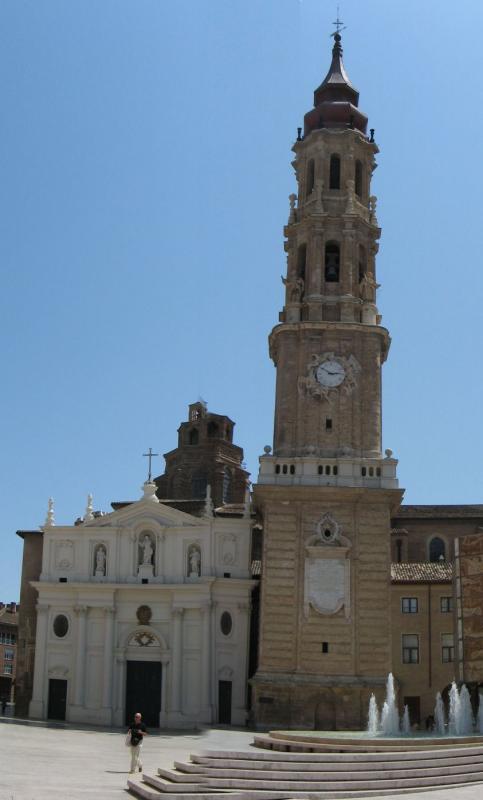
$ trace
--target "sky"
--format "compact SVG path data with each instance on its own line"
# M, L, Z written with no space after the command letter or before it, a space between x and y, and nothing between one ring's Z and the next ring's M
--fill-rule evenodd
M294 183L291 146L329 65L336 3L321 0L3 0L0 5L0 78L2 90L0 225L0 333L3 386L0 419L2 508L0 601L18 600L22 543L14 532L43 524L50 495L54 498L57 524L70 524L85 511L87 493L93 492L95 509L110 510L110 501L138 499L147 473L146 448L162 454L176 446L178 424L187 418L187 405L203 397L211 411L228 415L236 422L235 437L255 482L260 454L272 442L275 370L268 356L267 337L282 307L283 233ZM342 4L344 62L381 149L373 182L382 234L378 259L379 307L393 340L383 375L383 441L399 460L399 477L408 503L483 503L481 325L483 292L482 157L483 3L475 1L421 0L343 0ZM161 456L154 462L155 475L165 468Z

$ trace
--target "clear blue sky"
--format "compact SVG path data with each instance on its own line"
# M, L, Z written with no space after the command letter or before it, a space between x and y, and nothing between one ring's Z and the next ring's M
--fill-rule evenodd
M175 446L177 425L186 417L187 405L203 396L212 411L229 414L236 422L236 437L255 480L258 456L272 437L274 370L267 353L267 336L282 306L283 236L293 179L290 148L316 86L327 72L336 4L314 0L3 0L0 6L0 78L2 87L0 253L3 278L0 299L3 389L1 399L2 601L17 599L22 545L14 531L42 524L49 495L55 498L57 522L69 524L84 511L88 491L94 494L94 507L109 510L111 500L136 499L146 474L146 447L163 453ZM383 233L378 261L379 307L394 340L384 374L384 446L394 449L408 503L483 502L481 325L483 292L482 158L483 6L482 2L347 0L341 4L345 64L381 148L374 186Z

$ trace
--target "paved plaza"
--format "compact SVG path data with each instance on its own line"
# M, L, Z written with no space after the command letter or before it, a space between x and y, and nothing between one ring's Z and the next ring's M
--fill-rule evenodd
M101 800L120 800L126 796L125 788L128 775L129 751L124 744L124 732L119 730L78 727L60 724L28 723L11 719L0 718L0 743L1 761L0 800L87 800L92 797ZM174 760L186 760L191 752L207 749L249 750L253 734L244 730L213 728L205 732L164 733L151 735L146 740L143 754L144 770L154 774L158 766L171 767ZM482 800L483 784L458 789L437 790L409 794L416 800ZM393 795L390 800L401 800L408 795Z

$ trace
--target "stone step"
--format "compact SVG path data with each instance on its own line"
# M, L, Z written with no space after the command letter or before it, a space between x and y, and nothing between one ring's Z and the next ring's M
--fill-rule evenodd
M246 769L214 768L201 768L198 774L160 768L157 773L163 777L174 782L184 783L199 782L213 785L213 779L245 779L261 781L321 782L339 780L351 781L410 778L450 775L461 775L474 774L475 764L451 765L432 765L408 770L405 765L398 769L389 763L382 768L366 770L345 770L341 777L338 770L318 771L259 770L253 771ZM483 773L483 763L479 768Z
M292 752L297 753L311 753L340 752L355 753L359 752L416 751L429 749L428 744L424 739L405 741L400 739L396 740L375 740L373 744L363 741L329 739L331 740L306 741L281 738L274 738L267 736L255 736L253 745L258 748L286 753ZM452 740L448 742L443 736L437 743L431 743L431 748L457 749L468 747L468 741Z
M395 761L399 760L406 761L423 759L430 760L437 759L446 760L454 757L479 756L483 757L483 746L475 746L455 751L454 749L442 750L396 751L387 752L349 753L284 753L258 750L244 751L202 750L198 753L189 756L194 763L206 763L207 758L210 762L217 759L243 761L249 762L254 761L293 763L335 763L339 762L344 763L386 761L388 757Z
M128 781L128 789L130 793L145 800L215 800L220 797L226 797L230 800L348 800L373 797L385 797L392 798L394 794L394 789L383 789L355 791L299 791L295 790L285 791L265 791L261 790L225 791L205 790L199 793L172 793L158 790L144 782L134 779ZM410 794L420 792L419 787L399 789L398 794ZM463 784L452 784L451 789L463 788ZM465 783L464 788L479 784Z
M421 734L414 736L405 736L401 735L393 737L361 735L327 735L322 732L310 732L284 731L274 730L265 734L261 734L256 738L263 738L271 740L286 740L304 743L334 743L340 745L351 743L367 746L374 745L388 747L422 743L429 748L443 744L448 746L473 743L481 744L483 737L479 734L473 734L461 736L452 735L438 736L426 734Z
M450 786L456 783L463 784L469 782L483 782L483 771L472 773L459 773L412 777L390 778L386 777L364 778L358 777L351 779L346 776L342 779L327 778L320 781L300 780L261 780L254 778L211 778L205 782L195 783L175 783L164 779L151 776L143 776L144 780L164 791L177 792L202 792L208 789L221 789L236 790L249 789L275 791L290 791L295 788L299 791L326 791L361 790L392 789L396 791L403 788L418 787L439 787Z
M373 769L379 770L388 768L409 770L422 768L439 769L444 765L463 766L483 765L483 755L450 755L442 761L434 758L414 758L410 760L394 759L391 754L386 754L384 759L360 761L351 760L345 761L320 760L316 761L294 762L263 760L229 759L223 760L221 765L221 759L214 759L193 757L193 763L174 761L175 768L181 772L188 774L196 773L204 775L212 774L212 770L223 769L227 770L276 771L293 772L301 769L305 772L316 772L325 771L342 772L347 771L349 764L351 772Z

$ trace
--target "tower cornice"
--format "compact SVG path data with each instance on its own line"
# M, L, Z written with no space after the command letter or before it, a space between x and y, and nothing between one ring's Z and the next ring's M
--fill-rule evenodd
M338 332L342 334L349 332L365 336L379 336L381 339L381 352L382 364L386 360L389 350L391 342L391 338L388 330L384 326L347 322L318 321L316 322L305 321L301 322L284 322L277 325L273 328L269 336L269 353L276 367L277 364L277 356L278 340L281 335L292 334L296 334L309 335L314 333L319 334L325 332Z

